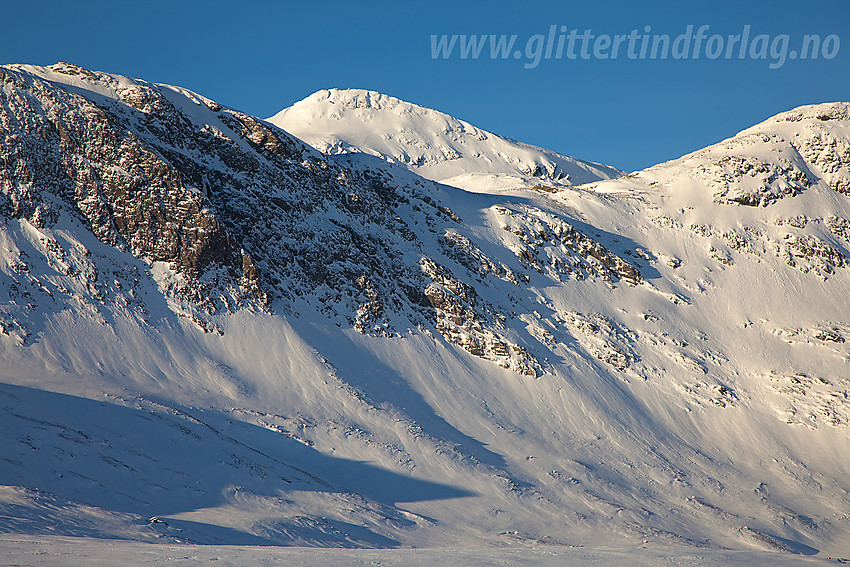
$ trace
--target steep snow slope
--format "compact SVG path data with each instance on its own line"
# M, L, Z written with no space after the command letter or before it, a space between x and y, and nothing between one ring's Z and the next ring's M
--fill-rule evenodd
M730 548L847 556L850 501L848 494L848 277L848 104L817 105L786 113L716 146L622 179L546 193L531 191L475 194L439 185L364 153L326 158L280 130L182 89L59 65L49 68L5 67L0 85L4 197L0 227L1 362L0 530L17 534L119 538L140 541L364 547L479 547L510 545L653 545L665 549Z
M331 89L317 92L272 117L269 121L309 143L326 154L365 153L399 164L428 179L473 191L483 192L537 186L544 190L616 177L624 173L614 168L562 155L552 151L510 140L482 130L448 115L372 91L353 89Z

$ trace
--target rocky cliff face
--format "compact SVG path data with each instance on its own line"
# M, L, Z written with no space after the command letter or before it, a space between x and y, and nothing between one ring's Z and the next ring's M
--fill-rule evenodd
M0 69L0 148L3 215L50 228L66 213L82 220L100 241L127 251L149 263L166 262L177 277L159 278L171 297L202 313L245 305L297 313L303 304L363 333L390 336L416 329L433 331L468 352L525 374L540 375L553 340L581 340L591 326L576 324L572 309L555 309L551 320L538 312L551 303L528 292L540 286L580 282L592 289L639 285L656 288L640 274L658 260L675 269L682 261L672 254L647 252L654 245L626 246L613 235L600 240L595 227L584 224L581 204L558 211L567 193L541 193L530 202L490 203L486 225L502 232L499 248L486 243L452 209L453 192L384 161L358 154L329 159L274 126L180 88L152 84L61 63L48 68L13 66ZM763 209L822 183L840 195L846 194L848 151L845 104L834 104L792 111L685 158L569 195L621 192L644 201L655 231L686 231L707 242L707 260L731 267L740 252L777 255L790 266L825 277L848 264L843 250L849 221L836 211L819 217L778 216L767 222L699 222L695 202L670 215L660 202L710 196L712 206L744 205ZM641 359L622 340L596 337L605 347L586 346L598 358L622 370ZM530 311L546 332L521 330L507 321ZM684 177L692 182L666 196Z
M196 281L203 281L208 272L222 270L223 282L249 291L262 301L257 273L248 254L234 238L193 173L178 156L179 149L194 153L212 148L211 136L193 130L189 121L155 87L124 84L107 75L93 73L71 65L61 64L52 67L50 76L66 76L83 85L112 89L117 98L100 97L90 100L74 89L16 69L0 69L2 83L2 154L5 165L0 172L4 199L4 216L25 218L38 227L53 226L63 210L70 210L81 216L100 240L124 248L149 261L167 262L177 271ZM195 300L203 301L201 294L195 293Z
M8 218L24 218L38 227L53 227L63 212L81 217L99 239L149 262L165 262L181 277L170 293L209 312L246 303L264 307L279 299L278 308L289 309L302 300L366 333L391 335L401 330L392 321L400 317L402 328L429 327L470 352L525 373L537 374L541 367L517 339L505 336L502 320L510 305L493 305L481 299L473 283L462 282L453 273L466 268L480 273L508 274L453 228L462 221L440 199L441 187L402 171L392 172L379 163L369 166L333 163L279 129L184 90L93 72L62 62L49 68L8 67L1 70L0 107L3 213ZM597 263L602 276L638 278L637 270L596 242L561 222L557 234L570 240L576 258ZM526 250L523 261L530 266L536 262ZM431 250L443 250L446 255L433 257Z
M178 277L168 279L169 295L204 313L248 304L264 309L296 310L303 303L364 333L391 336L409 329L430 329L469 352L525 374L540 375L548 341L506 326L534 272L554 283L589 280L591 285L641 285L640 263L660 258L634 248L615 253L592 236L593 227L581 232L565 216L529 204L491 205L489 225L503 229L511 261L484 251L449 205L449 194L440 186L376 158L344 157L331 160L276 127L182 89L138 81L60 63L49 68L14 66L2 68L0 98L2 212L8 218L24 218L39 228L55 225L63 213L79 217L100 240L150 262L165 262ZM843 136L846 108L839 104L789 112L713 147L625 179L607 182L594 191L628 191L648 178L650 191L669 185L686 169L687 177L705 185L715 205L767 206L806 190L820 179L838 194L846 193L848 138ZM779 235L751 223L722 230L717 223L688 222L658 213L652 221L663 230L687 229L710 242L707 257L731 266L737 251L772 250L788 264L824 277L847 264L842 248L819 232L792 230ZM843 243L848 221L837 213L819 218L776 218L771 225L803 229L812 222ZM555 335L581 336L567 325L554 323ZM630 357L615 356L620 366Z

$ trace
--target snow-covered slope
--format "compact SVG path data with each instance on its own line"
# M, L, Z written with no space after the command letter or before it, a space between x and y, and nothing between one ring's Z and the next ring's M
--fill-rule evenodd
M612 167L589 162L511 140L485 131L445 114L372 91L353 89L331 89L319 91L273 116L269 121L305 141L326 154L366 153L405 167L428 179L477 192L486 192L536 186L546 190L620 176L624 173Z
M471 193L435 183L375 156L323 156L282 130L183 89L59 65L48 68L13 66L0 68L0 407L0 531L29 536L80 536L140 541L363 547L493 548L544 543L553 546L654 546L690 556L724 548L846 556L850 521L848 482L850 291L849 104L823 104L787 112L711 148L624 178L546 192Z

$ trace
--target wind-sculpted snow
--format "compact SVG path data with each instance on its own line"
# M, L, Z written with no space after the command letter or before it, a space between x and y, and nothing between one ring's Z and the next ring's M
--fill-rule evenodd
M186 90L59 64L51 67L5 66L0 73L0 444L0 532L151 542L332 547L544 548L559 553L578 545L658 546L698 555L725 548L846 556L850 503L846 485L850 397L846 368L850 357L850 198L847 194L848 104L836 103L793 109L708 149L620 178L572 187L554 170L488 191L469 192L419 177L425 165L402 167L370 145L326 156L275 126ZM346 97L347 111L434 118L437 114L387 97ZM523 165L506 152L503 161L464 160L463 170L479 180ZM451 132L434 137L492 143L491 135L441 115ZM351 133L373 142L384 130L350 120ZM436 136L430 127L407 138Z

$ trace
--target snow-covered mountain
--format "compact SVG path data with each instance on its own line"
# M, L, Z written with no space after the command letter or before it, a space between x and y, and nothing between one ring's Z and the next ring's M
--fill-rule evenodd
M542 191L621 176L623 172L612 167L585 161L502 137L445 114L372 91L353 89L332 89L319 91L270 118L269 121L312 145L320 151L330 155L360 153L379 157L391 163L403 166L425 178L471 191L486 192L536 186Z
M367 152L326 156L272 125L183 89L59 64L46 68L15 65L0 68L0 430L0 532L33 536L81 536L142 541L388 548L403 547L463 548L526 545L657 546L700 554L723 548L847 556L850 510L848 491L850 290L850 103L795 108L712 147L635 174L582 186L476 194L440 184Z

